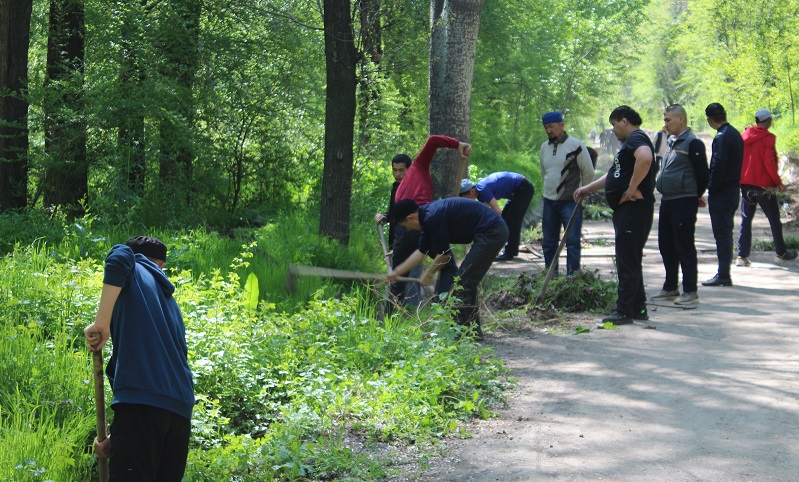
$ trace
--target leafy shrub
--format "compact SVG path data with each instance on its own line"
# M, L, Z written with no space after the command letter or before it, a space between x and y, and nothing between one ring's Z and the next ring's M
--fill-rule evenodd
M394 316L381 323L375 319L375 295L369 290L314 279L320 288L291 303L286 303L280 272L287 262L307 255L292 249L286 232L275 225L237 234L234 239L203 231L153 232L170 246L168 274L177 287L176 296L184 316L198 402L192 422L192 447L187 475L191 480L233 480L382 479L387 461L350 449L345 439L356 436L370 444L382 441L425 442L459 429L459 421L471 417L488 417L492 406L503 401L507 371L487 350L462 339L447 307L436 305L413 316ZM83 231L67 232L62 240L17 247L0 261L0 307L3 311L0 348L6 354L0 370L0 443L9 448L0 455L0 480L89 480L95 464L88 445L92 439L93 415L91 372L81 330L94 318L102 282L103 260L111 240L126 237L120 230L106 230L92 219ZM366 235L356 237L350 252L330 250L308 234L308 241L339 267L375 264ZM331 287L337 287L338 297L330 298ZM262 245L268 248L270 256L262 255ZM260 296L265 284L268 296Z

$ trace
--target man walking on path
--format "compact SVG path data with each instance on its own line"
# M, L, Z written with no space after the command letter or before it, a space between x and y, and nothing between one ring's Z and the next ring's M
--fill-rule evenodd
M574 197L576 201L593 192L604 189L609 206L613 209L613 221L615 232L615 253L619 283L616 309L602 321L618 325L634 323L634 319L643 320L648 319L642 269L643 250L653 222L655 177L654 164L654 147L650 139L640 127L642 120L639 114L629 106L623 105L614 109L609 118L614 133L622 143L607 174L595 181L575 191Z
M674 303L680 305L695 304L699 302L697 291L698 276L697 255L695 244L695 231L698 207L705 207L704 194L708 180L708 167L704 143L697 138L687 124L687 114L682 106L675 104L666 108L664 114L664 125L670 135L676 137L670 142L670 146L663 159L661 170L656 182L656 188L662 195L659 212L658 235L658 243L665 270L665 280L661 291L653 299L676 299ZM680 267L683 275L683 295L678 292L678 280Z
M741 179L741 223L738 244L739 265L748 266L751 247L751 235L752 221L759 204L770 224L776 253L775 261L792 260L798 256L796 251L787 249L783 236L783 232L778 203L773 189L777 188L781 193L787 191L778 174L778 158L775 146L776 136L768 131L772 123L771 113L766 109L759 109L755 115L756 125L746 129L743 135L744 146Z
M478 339L482 338L477 297L477 288L496 256L508 239L508 229L502 218L486 205L459 197L443 199L421 206L409 198L396 203L391 215L406 229L420 233L418 247L406 260L387 275L389 281L408 272L423 261L426 256L434 257L434 261L421 277L422 284L429 284L435 272L453 260L450 244L473 244L458 270L459 285L452 295L460 300L456 308L458 312L458 324L471 328Z
M702 283L703 286L732 286L730 271L732 260L733 245L732 240L735 210L737 210L740 197L740 179L744 145L740 133L727 122L726 111L720 103L711 103L706 108L707 123L718 132L712 141L712 155L709 168L708 195L708 206L712 229L715 240L718 260L718 272L714 277Z
M475 184L468 179L461 180L460 196L479 201L486 204L502 217L508 227L509 233L508 244L494 261L512 261L514 257L518 256L521 230L523 225L524 218L535 192L533 184L521 174L506 171L493 173L489 175ZM497 199L508 199L503 209L499 208Z
M115 413L108 438L100 444L95 438L97 457L110 457L110 481L149 481L180 482L183 477L188 455L192 413L195 400L192 374L188 364L184 322L174 295L175 288L163 272L168 248L157 238L139 236L128 240L124 245L115 245L106 258L103 286L95 321L83 330L90 351L101 350L110 337L113 342L113 352L105 370L114 395L111 406Z
M433 189L430 168L434 156L438 148L448 148L457 149L463 159L467 159L471 152L471 146L450 137L438 135L432 135L428 139L420 152L413 161L397 189L395 196L397 202L406 199L413 199L420 207L431 202ZM417 248L419 241L419 232L406 229L401 224L396 227L393 249L393 267L397 267L409 257ZM448 292L452 288L457 267L454 260L450 259L448 263L440 268L440 274L436 289L437 294ZM405 283L392 283L390 292L398 304L403 303Z
M593 165L585 143L565 133L563 117L560 112L554 111L545 114L541 119L549 140L543 143L540 150L540 169L544 185L544 200L542 221L543 239L542 248L546 267L558 262L555 256L560 240L561 226L565 229L574 211L578 209L572 229L566 241L567 255L567 274L571 274L580 269L582 216L582 209L574 200L575 190L592 182L594 178Z

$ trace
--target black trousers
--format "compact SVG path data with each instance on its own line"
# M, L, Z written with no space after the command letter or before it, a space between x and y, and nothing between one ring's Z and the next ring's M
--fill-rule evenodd
M459 324L479 323L478 312L478 286L489 269L495 258L505 244L508 239L509 231L505 223L498 223L489 229L475 233L473 243L469 252L457 271L459 283L452 295L460 300L457 306L459 312L458 319Z
M114 418L110 428L111 437L110 480L114 482L181 482L184 473L188 454L191 423L189 419L163 409L145 405L120 403L113 406Z
M505 249L505 253L510 256L517 256L519 251L520 237L521 230L523 226L524 219L535 192L533 184L528 179L524 178L521 182L508 201L502 211L502 217L506 224L509 232L508 239Z
M642 267L643 250L650 232L653 221L654 209L654 203L643 200L626 202L618 206L613 212L613 220L615 231L615 250L618 278L618 291L616 308L620 313L631 316L642 311L646 305L646 295L643 278Z
M783 229L780 217L780 211L776 195L768 192L763 188L749 185L741 185L741 213L742 217L738 242L738 256L748 257L751 251L752 223L758 204L769 221L775 248L775 253L782 256L788 251L783 235Z
M718 276L723 279L730 279L730 270L733 254L733 234L735 213L738 208L740 197L740 190L738 184L731 184L708 196L708 206L712 229L716 244L718 261Z
M398 225L395 232L395 238L393 246L393 260L392 264L395 269L398 266L408 258L418 247L421 231L410 230ZM449 261L445 266L441 268L436 286L436 294L447 293L452 289L456 273L458 268L452 255ZM391 295L397 304L404 303L405 283L393 283L391 286Z
M665 279L662 290L672 291L677 289L680 269L682 267L683 283L683 293L697 292L697 279L698 275L697 254L695 243L695 230L698 208L697 196L661 201L659 214L658 231L658 243L665 270Z

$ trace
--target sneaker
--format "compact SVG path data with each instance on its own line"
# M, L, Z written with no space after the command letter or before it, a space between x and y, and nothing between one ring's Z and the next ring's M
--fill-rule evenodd
M733 286L732 280L729 278L721 278L718 274L710 279L701 283L704 286L714 287L719 286Z
M749 267L751 266L751 262L748 256L742 256L738 257L736 265L740 267Z
M601 320L606 323L610 322L616 325L623 325L630 324L634 323L633 319L627 315L622 313L615 309L611 314Z
M671 300L676 298L680 296L679 290L662 290L657 294L651 297L654 300Z
M789 261L793 260L797 258L797 251L792 249L788 249L784 254L780 255L776 255L775 260L775 261L779 262L780 261Z
M698 304L699 302L698 296L697 292L688 292L682 294L679 298L674 301L674 305L683 305Z
M507 261L511 261L515 258L513 257L515 256L509 255L503 251L503 252L498 255L495 259L494 261L501 262Z
M637 320L644 321L649 320L648 312L646 308L644 308L632 315L633 320Z

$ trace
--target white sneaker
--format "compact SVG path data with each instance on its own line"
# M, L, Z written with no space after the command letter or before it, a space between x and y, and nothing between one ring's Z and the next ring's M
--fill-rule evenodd
M749 267L751 266L751 262L749 258L750 257L738 257L736 265L740 267Z
M679 298L674 301L674 304L679 305L683 305L698 304L699 302L698 296L697 292L689 292L687 293L683 293Z

